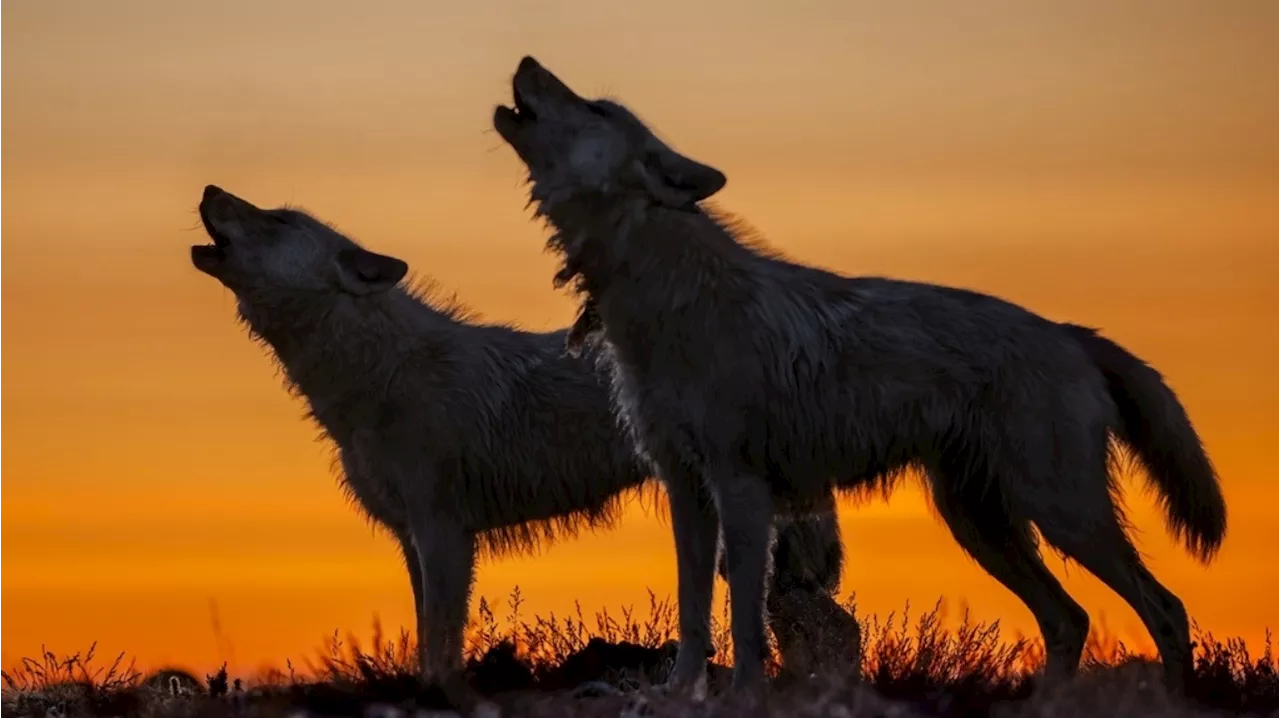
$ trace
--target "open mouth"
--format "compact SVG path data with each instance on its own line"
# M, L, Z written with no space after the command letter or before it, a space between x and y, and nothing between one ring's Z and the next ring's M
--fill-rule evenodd
M525 120L536 120L536 114L519 88L513 82L513 103L514 113L518 119Z
M500 106L496 108L494 118L495 128L506 138L510 141L514 132L524 125L536 120L536 112L513 81L513 101L512 106Z
M207 272L217 267L226 257L226 251L230 246L230 241L218 231L209 217L204 203L202 202L200 208L200 216L205 229L212 241L207 244L191 246L191 256L193 264L199 269Z
M226 257L223 247L213 244L205 245L192 245L190 249L192 263L197 269L210 274L221 267Z

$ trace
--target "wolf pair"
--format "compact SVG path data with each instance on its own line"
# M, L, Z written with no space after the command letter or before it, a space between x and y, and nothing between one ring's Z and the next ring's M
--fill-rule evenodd
M494 127L528 167L533 205L554 230L548 244L563 261L555 280L581 297L580 315L569 334L537 335L470 323L456 307L429 302L398 285L408 269L402 261L370 252L297 210L260 210L215 188L207 189L200 212L214 244L192 249L195 265L234 290L249 330L272 346L290 381L340 449L346 484L369 513L399 537L413 576L427 670L455 669L475 551L531 547L538 539L609 521L619 494L655 474L665 487L677 554L680 643L669 684L694 691L706 678L712 586L718 558L730 588L735 688L754 690L764 683L765 609L780 605L788 587L829 593L841 563L831 511L834 491L887 491L912 468L922 475L940 514L964 550L1027 605L1038 621L1047 649L1046 677L1064 678L1078 669L1089 617L1047 570L1038 552L1039 539L1086 567L1133 606L1157 642L1171 688L1183 688L1192 664L1188 619L1180 600L1152 577L1127 536L1113 472L1118 459L1131 454L1159 495L1170 529L1199 560L1210 561L1226 533L1226 509L1216 474L1182 406L1156 370L1092 329L1050 321L987 294L874 277L849 278L788 261L701 204L725 185L723 173L673 151L620 103L581 98L532 58L525 57L512 78L513 106L494 110Z
M429 286L401 287L408 268L403 261L366 251L323 222L294 209L263 210L212 185L206 188L198 211L213 244L191 247L193 264L235 292L240 319L281 365L288 388L305 399L311 416L337 448L343 486L360 508L395 538L408 568L416 610L419 659L425 678L456 686L477 556L531 551L543 542L612 524L620 515L624 500L651 488L653 472L637 457L611 409L607 373L598 356L567 356L566 330L542 334L475 322L459 304L436 297ZM834 600L843 558L832 501L816 513L780 521L770 605L771 622L787 672L801 676L819 670L856 670L860 638L857 621Z

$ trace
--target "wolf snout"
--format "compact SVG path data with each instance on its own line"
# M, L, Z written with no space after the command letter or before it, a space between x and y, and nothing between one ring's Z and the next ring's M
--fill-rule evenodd
M207 224L210 220L244 219L256 214L256 208L241 198L215 185L206 185L203 191L199 207L200 214Z
M215 185L210 184L205 186L202 195L202 202L207 202L225 193L223 190Z
M541 96L550 93L555 93L562 85L558 78L531 56L525 56L520 62L512 79L513 90L518 104L537 96Z
M199 212L207 227L214 220L227 217L233 210L234 196L215 185L207 185L203 190L201 200L198 206Z
M519 75L537 71L542 69L542 67L538 61L531 56L526 55L519 62L516 73Z

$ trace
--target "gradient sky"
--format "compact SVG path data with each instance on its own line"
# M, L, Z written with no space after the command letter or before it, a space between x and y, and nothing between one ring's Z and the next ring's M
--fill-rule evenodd
M486 316L547 330L571 320L571 302L550 286L554 260L541 252L543 232L525 213L520 164L487 124L519 57L532 53L580 91L620 96L677 147L727 172L721 206L745 217L792 257L847 273L880 273L984 290L1054 318L1094 325L1158 367L1183 399L1221 472L1230 507L1230 535L1216 564L1199 567L1167 535L1138 481L1124 486L1150 565L1206 629L1256 640L1277 623L1277 89L1275 2L778 2L735 0L624 2L87 2L8 0L3 7L3 614L3 665L40 649L131 651L146 667L171 662L204 669L225 659L241 670L308 654L335 628L366 631L375 612L390 626L412 625L411 595L394 549L346 505L329 470L329 454L261 351L235 323L232 296L189 265L187 245L204 241L194 209L205 183L216 183L259 204L296 203L438 280ZM1030 613L956 548L917 492L904 490L889 503L844 509L841 521L849 557L843 585L871 611L932 603L939 595L1016 631L1035 632ZM672 594L675 574L669 529L637 507L618 529L480 567L477 593L495 599L519 583L531 612L645 603L645 587ZM1090 575L1050 562L1096 620L1140 646L1150 645L1135 615Z

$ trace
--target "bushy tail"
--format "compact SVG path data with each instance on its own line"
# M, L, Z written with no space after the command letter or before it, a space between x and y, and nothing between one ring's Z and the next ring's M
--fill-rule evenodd
M1116 430L1117 437L1132 449L1160 497L1169 529L1199 561L1208 563L1219 549L1226 531L1226 507L1216 473L1184 408L1156 370L1114 342L1085 327L1064 323L1065 328L1078 340L1106 378L1111 397L1119 409L1121 424Z

